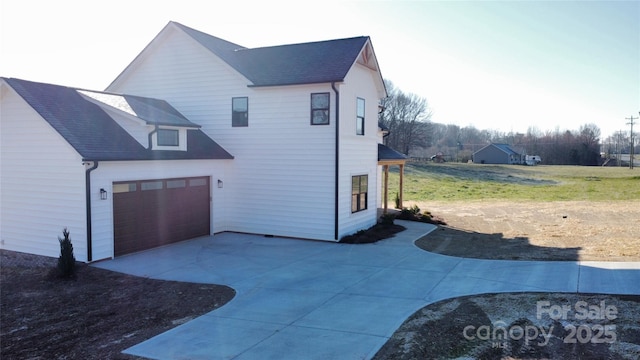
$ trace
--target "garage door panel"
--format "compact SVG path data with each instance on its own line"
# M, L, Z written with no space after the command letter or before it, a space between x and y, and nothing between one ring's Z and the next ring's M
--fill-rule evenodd
M116 256L210 234L210 189L208 176L199 178L187 178L137 181L124 183L114 183L114 233L115 251Z

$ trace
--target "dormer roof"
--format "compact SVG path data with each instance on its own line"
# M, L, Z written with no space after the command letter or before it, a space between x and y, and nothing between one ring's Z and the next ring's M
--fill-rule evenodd
M200 130L197 125L189 121L167 102L161 100L124 95L107 94L113 99L125 100L134 111L136 117L149 124L168 125L195 129L187 131L187 151L150 150L144 147L123 128L100 106L86 97L86 93L100 94L100 93L63 86L34 82L12 78L1 78L19 95L77 151L85 161L148 160L177 159L233 159L230 154Z
M149 125L159 125L189 128L200 128L201 126L190 121L167 102L164 100L130 95L109 93L89 90L76 90L80 93L108 106L112 107L127 113L144 121Z

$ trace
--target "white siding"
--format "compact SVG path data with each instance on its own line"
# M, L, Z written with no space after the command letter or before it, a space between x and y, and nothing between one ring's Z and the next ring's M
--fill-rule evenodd
M384 206L383 201L384 201L383 186L384 177L383 170L383 166L377 166L377 177L376 186L377 200L376 207L381 208ZM383 143L383 134L379 127L377 129L377 143Z
M214 132L234 156L234 197L230 230L329 240L333 239L333 211L335 118L332 110L329 125L310 125L310 94L316 92L330 92L330 87L326 86L299 86L276 88L264 88L251 91L249 98L249 128L231 128L229 115L222 118L222 125ZM331 105L333 110L335 102L331 95Z
M378 123L378 105L379 101L371 70L361 65L357 64L352 68L340 89L340 143L339 218L339 238L351 234L361 229L370 227L376 223L378 198L380 194L378 177L380 173L377 165ZM368 175L368 209L357 213L351 213L351 177L357 175ZM365 129L364 136L356 134L356 104L357 98L365 99Z
M132 71L107 90L165 99L192 121L200 125L205 132L235 157L225 183L225 191L228 201L226 210L228 214L227 230L329 240L334 240L334 178L335 96L329 84L318 85L259 88L251 88L245 79L190 38L180 32L168 32L162 40L155 43ZM331 96L331 125L310 125L310 95L314 92L329 92ZM249 127L231 127L231 98L248 96L249 108Z
M91 188L92 198L92 239L93 261L113 257L114 253L113 214L113 197L112 188L113 182L158 179L206 176L210 178L212 203L211 214L212 233L225 231L228 216L226 199L227 187L227 169L231 160L175 160L171 161L141 161L101 162L98 168L92 172ZM107 200L100 200L99 194L101 188L108 191ZM224 188L217 188L218 179L223 180Z
M0 174L0 248L54 257L58 257L60 252L58 237L62 237L62 231L65 226L69 229L76 259L83 262L87 260L86 233L85 170L80 156L53 128L4 82L0 82Z

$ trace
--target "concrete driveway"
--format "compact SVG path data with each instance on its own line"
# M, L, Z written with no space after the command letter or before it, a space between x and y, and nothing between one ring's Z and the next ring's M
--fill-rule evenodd
M94 266L119 272L158 279L229 285L237 291L236 298L220 308L130 348L125 353L155 359L365 359L373 356L408 316L429 303L457 296L493 292L571 292L625 294L640 294L640 263L507 261L464 259L430 253L416 248L413 242L433 230L434 225L397 221L408 229L395 237L375 244L351 245L228 233L202 238L94 264Z

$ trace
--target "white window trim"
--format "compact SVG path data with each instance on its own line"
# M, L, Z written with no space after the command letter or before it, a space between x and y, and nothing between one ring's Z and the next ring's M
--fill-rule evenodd
M152 136L152 150L159 150L182 151L187 151L187 129L178 127L160 126L159 130L178 130L178 146L162 146L158 145L158 135L157 131L153 131Z

